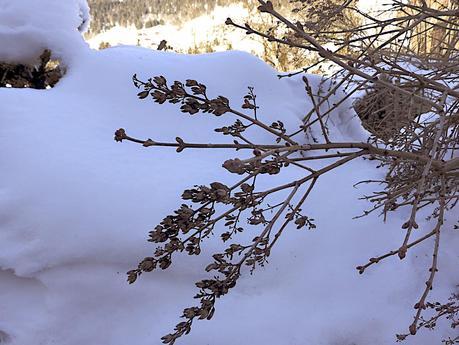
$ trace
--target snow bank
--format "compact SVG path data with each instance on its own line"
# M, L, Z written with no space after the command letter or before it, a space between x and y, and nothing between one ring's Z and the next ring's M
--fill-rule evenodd
M0 4L0 48L0 62L34 64L44 49L51 49L54 58L72 61L86 45L81 35L87 28L89 24L89 8L85 0L42 0L38 1L22 0L2 0Z
M0 163L0 330L6 334L4 342L13 345L95 345L158 344L160 337L171 330L183 308L194 304L194 281L204 278L203 270L216 243L208 243L205 252L198 258L178 257L170 270L145 275L131 287L125 281L125 272L154 249L146 243L147 232L182 201L179 197L184 188L217 180L230 184L236 177L221 169L219 164L235 153L217 150L205 152L186 150L180 155L169 149L147 149L128 143L119 144L113 141L113 132L122 126L132 136L167 141L179 136L190 142L223 142L230 139L213 132L214 128L233 122L230 117L190 116L179 113L177 106L138 100L130 79L135 72L141 79L163 74L169 81L195 79L206 84L211 96L224 95L235 105L239 104L249 85L255 88L261 119L268 123L281 119L289 130L298 127L311 105L306 99L303 82L299 79L278 80L274 70L261 61L245 53L233 52L196 56L179 55L132 47L118 47L99 51L90 51L78 36L79 14L76 2L48 1L58 15L73 15L53 38L53 49L67 54L70 70L52 90L0 89ZM247 273L231 294L218 302L218 309L212 322L198 322L190 335L179 343L192 345L213 344L223 345L248 344L386 345L394 343L393 334L404 330L412 315L412 308L427 274L428 246L412 251L409 259L400 264L391 259L360 277L353 268L370 257L398 246L403 236L399 229L405 215L395 216L385 225L376 217L352 220L366 205L356 199L369 190L352 188L353 183L376 176L372 163L360 161L322 178L305 207L308 214L317 220L318 229L312 233L289 229L272 255L270 264L252 277ZM458 280L457 236L445 233L439 276L432 298L445 299ZM333 116L332 138L358 140L365 135L346 105ZM440 325L440 333L425 332L405 344L430 345L440 336L448 334L448 328ZM8 1L0 5L3 17L9 11L18 28L23 19L14 14L26 5L25 1ZM32 57L25 44L18 43L0 54ZM52 42L44 25L39 34L27 36L35 42ZM13 30L8 36L2 19L1 34L2 44L21 33ZM272 142L272 138L259 132L253 139L259 142ZM28 1L39 14L50 8ZM293 171L277 179L299 178ZM319 80L311 76L311 83L318 86ZM20 46L28 53L18 54Z

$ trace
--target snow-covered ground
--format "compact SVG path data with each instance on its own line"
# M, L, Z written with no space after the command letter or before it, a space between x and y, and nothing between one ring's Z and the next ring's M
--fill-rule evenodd
M172 142L177 135L191 142L222 142L229 139L213 132L214 128L233 122L229 117L189 116L180 113L177 106L138 100L130 79L135 72L141 79L162 74L170 81L192 78L206 84L211 95L224 95L238 105L249 86L254 86L260 108L260 118L268 123L280 119L291 129L298 127L304 114L310 108L301 79L278 79L274 70L248 53L234 52L189 56L124 46L98 51L89 49L77 29L85 15L85 3L75 0L3 0L0 5L0 60L32 61L41 48L49 47L67 68L67 75L51 90L0 88L0 332L0 343L15 345L136 345L159 344L161 336L171 331L183 309L196 303L194 282L205 277L203 269L211 260L209 255L218 244L209 242L203 254L196 258L180 256L169 270L144 275L133 285L127 285L125 273L154 250L146 241L148 231L179 204L182 189L219 180L229 183L236 178L219 166L223 161L236 153L223 151L202 152L189 150L179 154L170 149L147 149L128 143L115 143L113 132L121 126L136 137ZM404 262L392 258L360 276L354 268L370 257L398 247L404 235L399 229L407 214L397 214L386 223L374 216L352 221L367 205L357 199L369 189L351 187L355 182L377 176L372 162L359 161L328 174L321 180L305 207L308 214L317 220L318 229L312 232L289 229L271 255L270 264L250 275L246 271L237 287L219 302L213 321L195 323L192 333L177 343L191 345L216 344L287 345L386 345L395 343L394 333L405 331L412 318L413 306L422 289L430 256L430 243L411 251ZM439 275L430 299L445 300L459 281L458 235L446 231L443 236ZM334 116L332 135L335 139L363 140L365 134L346 103ZM447 324L439 324L436 332L423 331L405 344L427 345L438 344L441 337L454 334ZM300 173L293 170L279 179L297 178ZM257 142L271 142L270 137L258 133ZM318 77L309 77L316 85Z
M163 39L167 40L168 44L172 47L174 51L186 52L190 49L206 47L209 43L214 51L226 51L230 48L245 51L255 54L261 55L263 52L263 46L260 40L256 39L252 36L247 36L244 31L235 29L225 25L225 21L228 17L236 18L243 23L250 15L249 10L239 3L228 6L218 6L208 15L203 15L178 25L167 23L149 28L138 29L133 25L129 27L117 26L88 39L90 46L95 49L99 48L101 43L106 42L113 46L118 45L137 45L150 48L156 48Z
M264 52L263 44L259 38L253 35L246 35L244 31L235 29L224 24L227 18L232 18L240 24L247 22L250 17L250 22L263 20L257 11L244 6L242 2L237 2L233 4L225 6L216 6L213 11L184 22L179 25L173 24L167 21L163 24L148 28L137 29L134 25L127 27L119 25L91 37L87 40L92 49L98 49L102 43L108 43L112 46L121 45L137 45L149 48L156 48L164 38L175 51L184 52L198 48L202 51L205 47L211 46L214 51L224 51L232 49L245 51L258 56L262 56ZM364 12L376 16L381 16L380 11L388 8L387 3L383 0L360 0L357 7Z

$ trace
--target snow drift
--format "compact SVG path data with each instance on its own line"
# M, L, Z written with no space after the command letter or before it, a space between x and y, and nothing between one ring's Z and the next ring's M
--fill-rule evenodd
M145 149L128 143L118 144L113 139L113 132L121 126L137 137L168 141L179 136L190 142L222 142L229 139L213 132L214 128L233 122L229 117L189 116L180 113L176 106L139 101L130 80L134 72L143 78L163 74L169 81L195 79L207 85L210 94L227 96L233 104L239 104L249 85L255 88L261 119L268 123L281 119L289 129L298 127L309 106L301 79L278 80L274 70L256 58L244 53L232 52L195 56L173 54L132 47L118 47L101 51L90 50L78 31L87 8L82 2L7 0L0 4L0 47L0 61L31 61L42 48L50 48L69 68L55 88L48 90L0 89L0 162L0 317L1 343L16 345L38 344L91 345L159 344L161 336L170 331L184 307L194 304L194 282L203 278L213 244L199 258L179 257L168 271L145 275L132 286L127 285L125 272L154 249L146 243L147 232L179 204L182 189L219 180L229 183L235 178L220 167L221 163L236 153L223 151L202 152L189 150L178 154L169 149ZM417 248L403 264L390 260L359 277L354 268L371 256L397 247L403 235L399 229L405 215L395 216L386 224L373 215L357 221L350 219L368 206L357 200L367 190L352 188L353 183L376 175L371 162L359 161L323 177L307 204L308 214L317 219L318 230L311 232L288 231L272 255L270 264L253 275L245 274L237 288L218 303L213 321L196 323L192 333L180 343L194 345L266 344L385 345L395 343L394 333L404 330L411 320L413 304L425 279L429 246ZM444 300L458 281L457 235L445 233L439 276L432 297ZM346 103L333 115L332 136L336 139L364 140L365 133ZM446 325L440 325L438 333L423 332L405 344L429 345L452 332ZM272 139L260 133L257 141L267 142ZM309 76L316 86L319 77Z

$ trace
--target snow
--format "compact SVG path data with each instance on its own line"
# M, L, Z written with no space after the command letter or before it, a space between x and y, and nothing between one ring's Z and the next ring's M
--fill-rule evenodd
M217 6L208 14L202 15L187 21L179 25L167 23L149 28L138 29L133 25L129 27L116 26L96 35L87 40L91 47L97 49L102 42L107 42L113 45L134 45L138 44L144 47L156 48L163 39L167 40L168 44L176 51L186 52L191 48L203 46L212 39L219 40L218 45L212 43L212 48L216 51L226 51L230 45L234 49L256 53L260 55L263 53L263 46L260 41L251 36L247 36L243 30L236 30L225 25L225 21L228 17L235 18L243 22L250 16L249 10L240 3L225 6Z
M0 89L0 159L2 166L0 173L0 327L8 345L93 345L158 344L161 336L171 331L183 309L196 303L194 282L205 277L203 269L211 260L209 255L219 246L217 237L208 243L202 255L196 258L180 256L169 270L142 275L141 279L130 287L124 274L154 249L146 241L148 231L181 203L180 196L183 189L218 180L229 184L237 178L220 167L225 159L236 156L234 152L186 150L179 154L168 148L146 148L128 143L115 143L113 132L122 126L133 136L171 142L177 135L190 142L222 142L232 140L213 132L214 128L233 122L232 118L181 114L175 105L160 105L147 100L139 101L130 79L135 72L142 79L162 74L170 81L192 78L206 84L211 96L224 95L235 105L241 104L248 86L254 86L260 108L260 118L267 123L280 119L290 130L298 127L311 105L306 96L301 78L279 80L275 70L248 53L230 52L193 56L161 52L135 47L118 47L97 51L89 49L77 29L81 22L79 2L42 0L42 8L34 1L3 1L0 5L0 33L1 59L33 60L38 48L51 47L68 67L67 75L51 90ZM250 344L385 345L395 343L394 333L405 331L412 318L412 307L423 287L430 258L430 243L411 251L404 263L392 258L359 277L354 268L369 258L399 246L404 234L399 230L407 214L396 214L385 224L375 216L351 220L368 205L357 199L370 190L366 187L352 188L353 183L379 175L371 162L357 161L323 177L305 207L308 214L317 220L318 229L312 232L289 229L272 254L269 265L250 276L246 271L239 285L218 303L214 319L209 322L197 322L189 335L177 344ZM441 265L432 299L445 300L458 282L458 235L445 231L442 241ZM346 102L330 119L331 137L336 140L364 140L366 134ZM447 325L439 324L438 333L423 331L405 344L431 345L442 336L452 334ZM302 172L292 170L274 179L279 181L297 178ZM260 131L252 136L258 142L270 143L273 139ZM320 77L307 76L316 91L320 84ZM260 189L271 182L262 179ZM253 234L245 234L240 238L248 240Z
M391 4L389 1L381 0L374 0L370 1L366 0L359 0L357 4L358 9L363 12L366 13L372 12L372 14L373 14L379 11L382 11L387 8Z
M70 63L87 45L82 39L79 31L84 32L89 24L89 8L85 0L42 0L38 1L20 0L1 0L0 5L0 48L0 61L30 64L35 63L45 48L51 49L54 59L64 59Z

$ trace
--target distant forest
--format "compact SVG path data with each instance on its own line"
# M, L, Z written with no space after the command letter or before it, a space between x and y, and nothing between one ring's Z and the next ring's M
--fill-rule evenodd
M178 25L181 23L210 12L217 6L224 6L239 2L248 5L255 1L217 0L115 0L88 0L91 10L91 24L89 32L86 34L90 37L107 30L117 25L124 26L134 25L139 29L151 27L167 22Z

